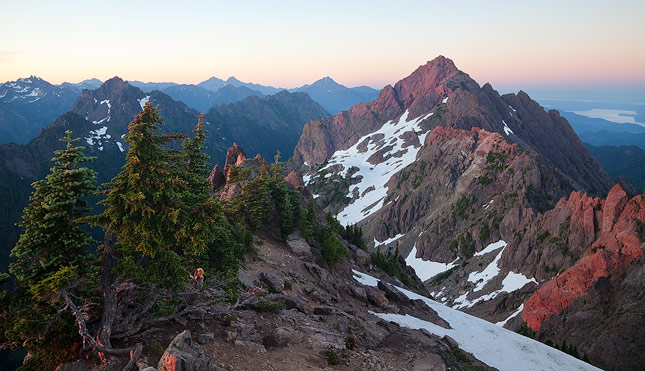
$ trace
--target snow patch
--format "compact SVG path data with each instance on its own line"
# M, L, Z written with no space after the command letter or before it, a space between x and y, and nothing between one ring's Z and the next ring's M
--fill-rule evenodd
M489 252L501 247L501 249L498 253L493 261L481 272L473 272L469 274L468 281L471 282L476 283L476 286L473 290L473 292L480 291L486 284L490 280L498 275L500 271L498 264L499 260L500 260L505 247L507 245L505 241L497 241L497 243L489 245L489 246L477 254L482 255Z
M96 125L98 125L103 123L104 122L109 122L111 117L110 116L111 107L110 100L104 100L100 102L100 105L106 104L108 108L107 109L107 116L104 118L100 120L96 121L96 120L91 122Z
M391 321L411 329L425 329L438 337L449 336L456 340L461 349L471 353L478 359L490 366L502 371L509 370L599 370L593 366L537 341L518 334L486 321L451 308L405 289L396 288L412 300L421 300L434 310L443 319L448 322L451 328L447 329L412 316L387 313L377 313L370 311L370 313L387 321ZM361 272L353 270L354 278L362 284L369 286L376 286L379 280Z
M484 249L479 252L475 253L474 256L481 256L486 254L492 252L501 247L505 247L507 243L503 240L499 240L499 241L490 244Z
M146 103L149 102L150 98L150 96L148 95L141 99L138 99L138 101L142 110L143 110Z
M107 133L107 125L100 128L95 130L91 130L88 137L85 137L86 142L91 146L98 145L99 152L103 150L103 143L112 137Z
M379 242L376 238L372 239L374 240L374 246L375 248L379 246L384 245L386 246L395 241L399 239L405 235L403 234L398 234L395 236L390 238L383 241L384 242Z
M447 103L449 97L447 95L442 101L443 104Z
M487 209L491 206L494 201L494 199L491 199L488 203L483 205L482 208L486 210Z
M507 318L503 321L502 321L495 323L497 325L502 327L510 320L519 314L523 309L523 302L514 313L513 313Z
M122 143L121 143L117 141L116 143L120 151L120 152L124 152L124 149Z
M421 281L425 281L456 266L457 259L450 263L443 263L424 260L416 257L417 252L416 241L410 253L405 260L406 264L410 266L414 269L416 274L421 280Z
M511 134L515 134L513 132L508 126L505 122L506 121L502 120L503 126L504 124L504 129L503 129L506 135L507 135L508 137L509 133Z

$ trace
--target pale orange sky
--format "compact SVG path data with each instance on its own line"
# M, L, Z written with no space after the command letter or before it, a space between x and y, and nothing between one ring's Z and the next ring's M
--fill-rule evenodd
M440 54L453 59L459 68L480 82L505 85L564 83L645 83L645 1L545 1L535 2L501 1L325 1L224 1L193 1L187 6L168 1L116 1L102 3L71 1L44 3L25 1L2 4L3 38L0 44L0 83L34 74L53 83L74 82L93 77L103 80L116 75L128 80L198 83L212 76L226 78L234 74L239 80L283 87L296 87L328 75L347 86L367 85L379 88L405 77L417 67Z

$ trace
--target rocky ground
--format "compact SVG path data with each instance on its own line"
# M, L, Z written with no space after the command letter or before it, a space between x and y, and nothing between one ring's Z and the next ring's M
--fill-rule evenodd
M448 337L440 338L426 331L405 329L372 315L368 311L410 314L444 327L450 326L423 302L410 300L389 285L381 284L381 288L364 286L352 278L351 267L364 271L400 286L405 286L372 267L363 250L354 250L352 258L331 269L318 263L317 253L300 236L294 235L286 243L268 235L254 238L257 255L249 258L237 277L245 292L236 305L220 302L207 303L207 309L175 318L155 328L142 329L141 333L127 340L122 346L143 343L143 349L137 363L129 368L149 371L156 370L432 370L492 369L458 348L457 342ZM93 369L124 369L128 360L116 360L108 365L95 365ZM60 370L87 369L88 365L76 363L63 365ZM209 291L207 284L201 291Z

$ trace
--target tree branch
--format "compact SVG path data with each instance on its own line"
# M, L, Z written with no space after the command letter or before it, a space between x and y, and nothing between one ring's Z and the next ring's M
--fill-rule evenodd
M83 315L77 306L73 302L70 298L69 295L64 288L61 292L64 299L67 305L75 316L78 325L79 331L79 335L82 337L84 345L87 342L94 349L102 353L112 355L123 355L130 354L131 349L120 349L106 348L102 346L90 335L85 322Z

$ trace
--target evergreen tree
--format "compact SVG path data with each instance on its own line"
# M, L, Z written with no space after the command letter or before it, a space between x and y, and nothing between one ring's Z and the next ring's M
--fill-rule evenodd
M71 139L71 131L66 131L66 135L61 141L66 143L66 149L55 151L54 164L46 178L33 183L34 190L30 198L30 203L24 210L23 221L18 225L25 229L10 255L16 259L10 266L10 272L15 275L16 290L10 294L4 293L1 317L4 336L0 342L13 346L24 345L32 356L21 369L52 369L60 363L75 357L73 343L80 341L73 317L69 312L60 310L64 303L56 289L65 288L71 291L71 280L76 281L75 287L77 295L83 288L78 281L94 283L97 274L93 256L87 252L88 248L96 243L77 221L89 211L84 198L97 190L95 185L96 175L94 171L80 165L95 158L84 156L83 147L72 145L80 139Z
M208 155L204 154L206 136L202 113L194 131L194 136L184 140L183 145L186 167L184 175L187 186L182 196L184 208L181 215L180 228L176 235L179 245L192 245L196 252L201 254L188 263L194 268L208 266L221 275L229 275L236 272L239 265L239 259L244 249L243 245L238 242L218 200L211 197L208 179Z
M44 179L33 183L34 191L30 198L30 203L24 210L23 221L18 225L26 229L10 254L17 260L10 265L10 272L15 275L18 282L32 287L57 271L63 266L78 266L81 270L92 260L86 249L97 242L75 222L89 211L85 197L96 192L96 173L92 170L77 165L96 159L93 157L88 157L83 154L84 147L75 146L71 143L80 140L71 138L71 131L67 131L62 141L66 143L66 149L54 151L56 156L52 160L56 165L50 169L51 173Z
M146 284L159 284L166 287L182 287L188 279L188 271L182 263L182 256L199 254L201 246L191 244L180 246L176 234L181 230L180 215L186 209L184 193L188 191L188 185L182 171L187 165L181 152L166 147L174 139L184 138L179 135L160 135L156 133L162 123L159 113L148 101L143 109L128 126L129 134L124 138L130 145L122 171L107 185L106 198L100 202L107 207L101 215L88 219L93 224L101 226L106 230L106 236L112 234L117 238L117 253L121 257L116 267L116 273Z

